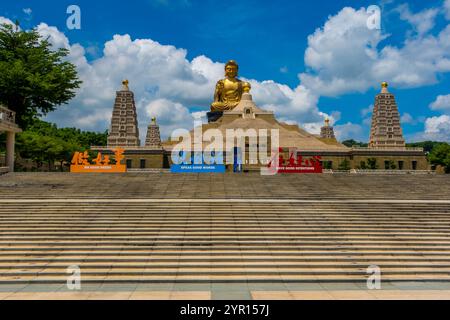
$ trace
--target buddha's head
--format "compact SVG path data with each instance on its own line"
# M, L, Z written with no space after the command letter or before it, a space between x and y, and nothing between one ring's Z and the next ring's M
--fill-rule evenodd
M229 60L225 66L225 73L226 77L231 78L236 78L238 75L238 64L233 60Z

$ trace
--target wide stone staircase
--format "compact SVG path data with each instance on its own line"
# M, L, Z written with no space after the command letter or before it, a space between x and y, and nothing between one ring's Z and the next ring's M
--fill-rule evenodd
M338 199L334 200L230 199L125 199L118 196L114 199L62 198L27 198L22 193L20 197L0 199L0 284L37 283L41 284L66 283L68 275L67 268L74 265L80 267L82 283L149 283L262 282L266 283L295 282L365 282L368 276L367 268L372 265L380 266L382 281L446 282L450 281L450 202L429 200L415 201Z

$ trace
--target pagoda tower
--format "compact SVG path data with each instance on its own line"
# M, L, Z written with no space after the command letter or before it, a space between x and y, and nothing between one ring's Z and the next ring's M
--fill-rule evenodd
M108 147L139 147L140 145L139 133L136 109L134 97L134 93L129 90L128 84L129 84L128 80L124 80L122 89L116 92L116 97L112 117L110 130L107 141Z
M331 125L330 127L330 121L328 118L325 120L325 124L321 129L320 137L323 139L335 139L334 129Z
M160 133L160 129L156 122L156 118L154 117L148 127L146 139L145 147L156 147L160 148L162 146L161 141Z
M376 96L372 118L372 122L369 145L370 148L380 149L395 148L404 149L406 145L404 140L400 123L400 116L394 95L388 91L388 83L383 81L381 93Z

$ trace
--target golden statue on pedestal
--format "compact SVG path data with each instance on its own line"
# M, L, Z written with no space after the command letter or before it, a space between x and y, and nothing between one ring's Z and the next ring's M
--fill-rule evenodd
M251 87L249 83L241 81L237 78L238 74L238 64L234 60L230 60L225 66L225 74L226 78L218 81L216 87L214 97L214 101L211 106L211 112L220 112L233 110L239 103L241 100L243 92L249 92Z

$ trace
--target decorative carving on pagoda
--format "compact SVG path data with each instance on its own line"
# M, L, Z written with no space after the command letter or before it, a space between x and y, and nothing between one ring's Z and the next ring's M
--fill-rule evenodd
M395 148L403 149L406 147L400 123L400 116L394 95L388 91L388 83L383 81L381 93L376 96L372 117L372 122L369 145L370 148L382 149Z
M321 129L320 137L324 139L335 139L335 135L333 126L330 125L330 121L328 118L325 120L325 124Z
M161 143L160 130L159 126L156 121L156 120L155 116L148 127L146 139L145 147L156 147L160 148L162 146Z
M121 90L116 92L116 97L111 122L110 130L107 141L108 147L136 147L140 146L139 132L135 102L134 97L134 93L130 91L128 86L129 84L128 80L124 80L122 83L123 86Z

